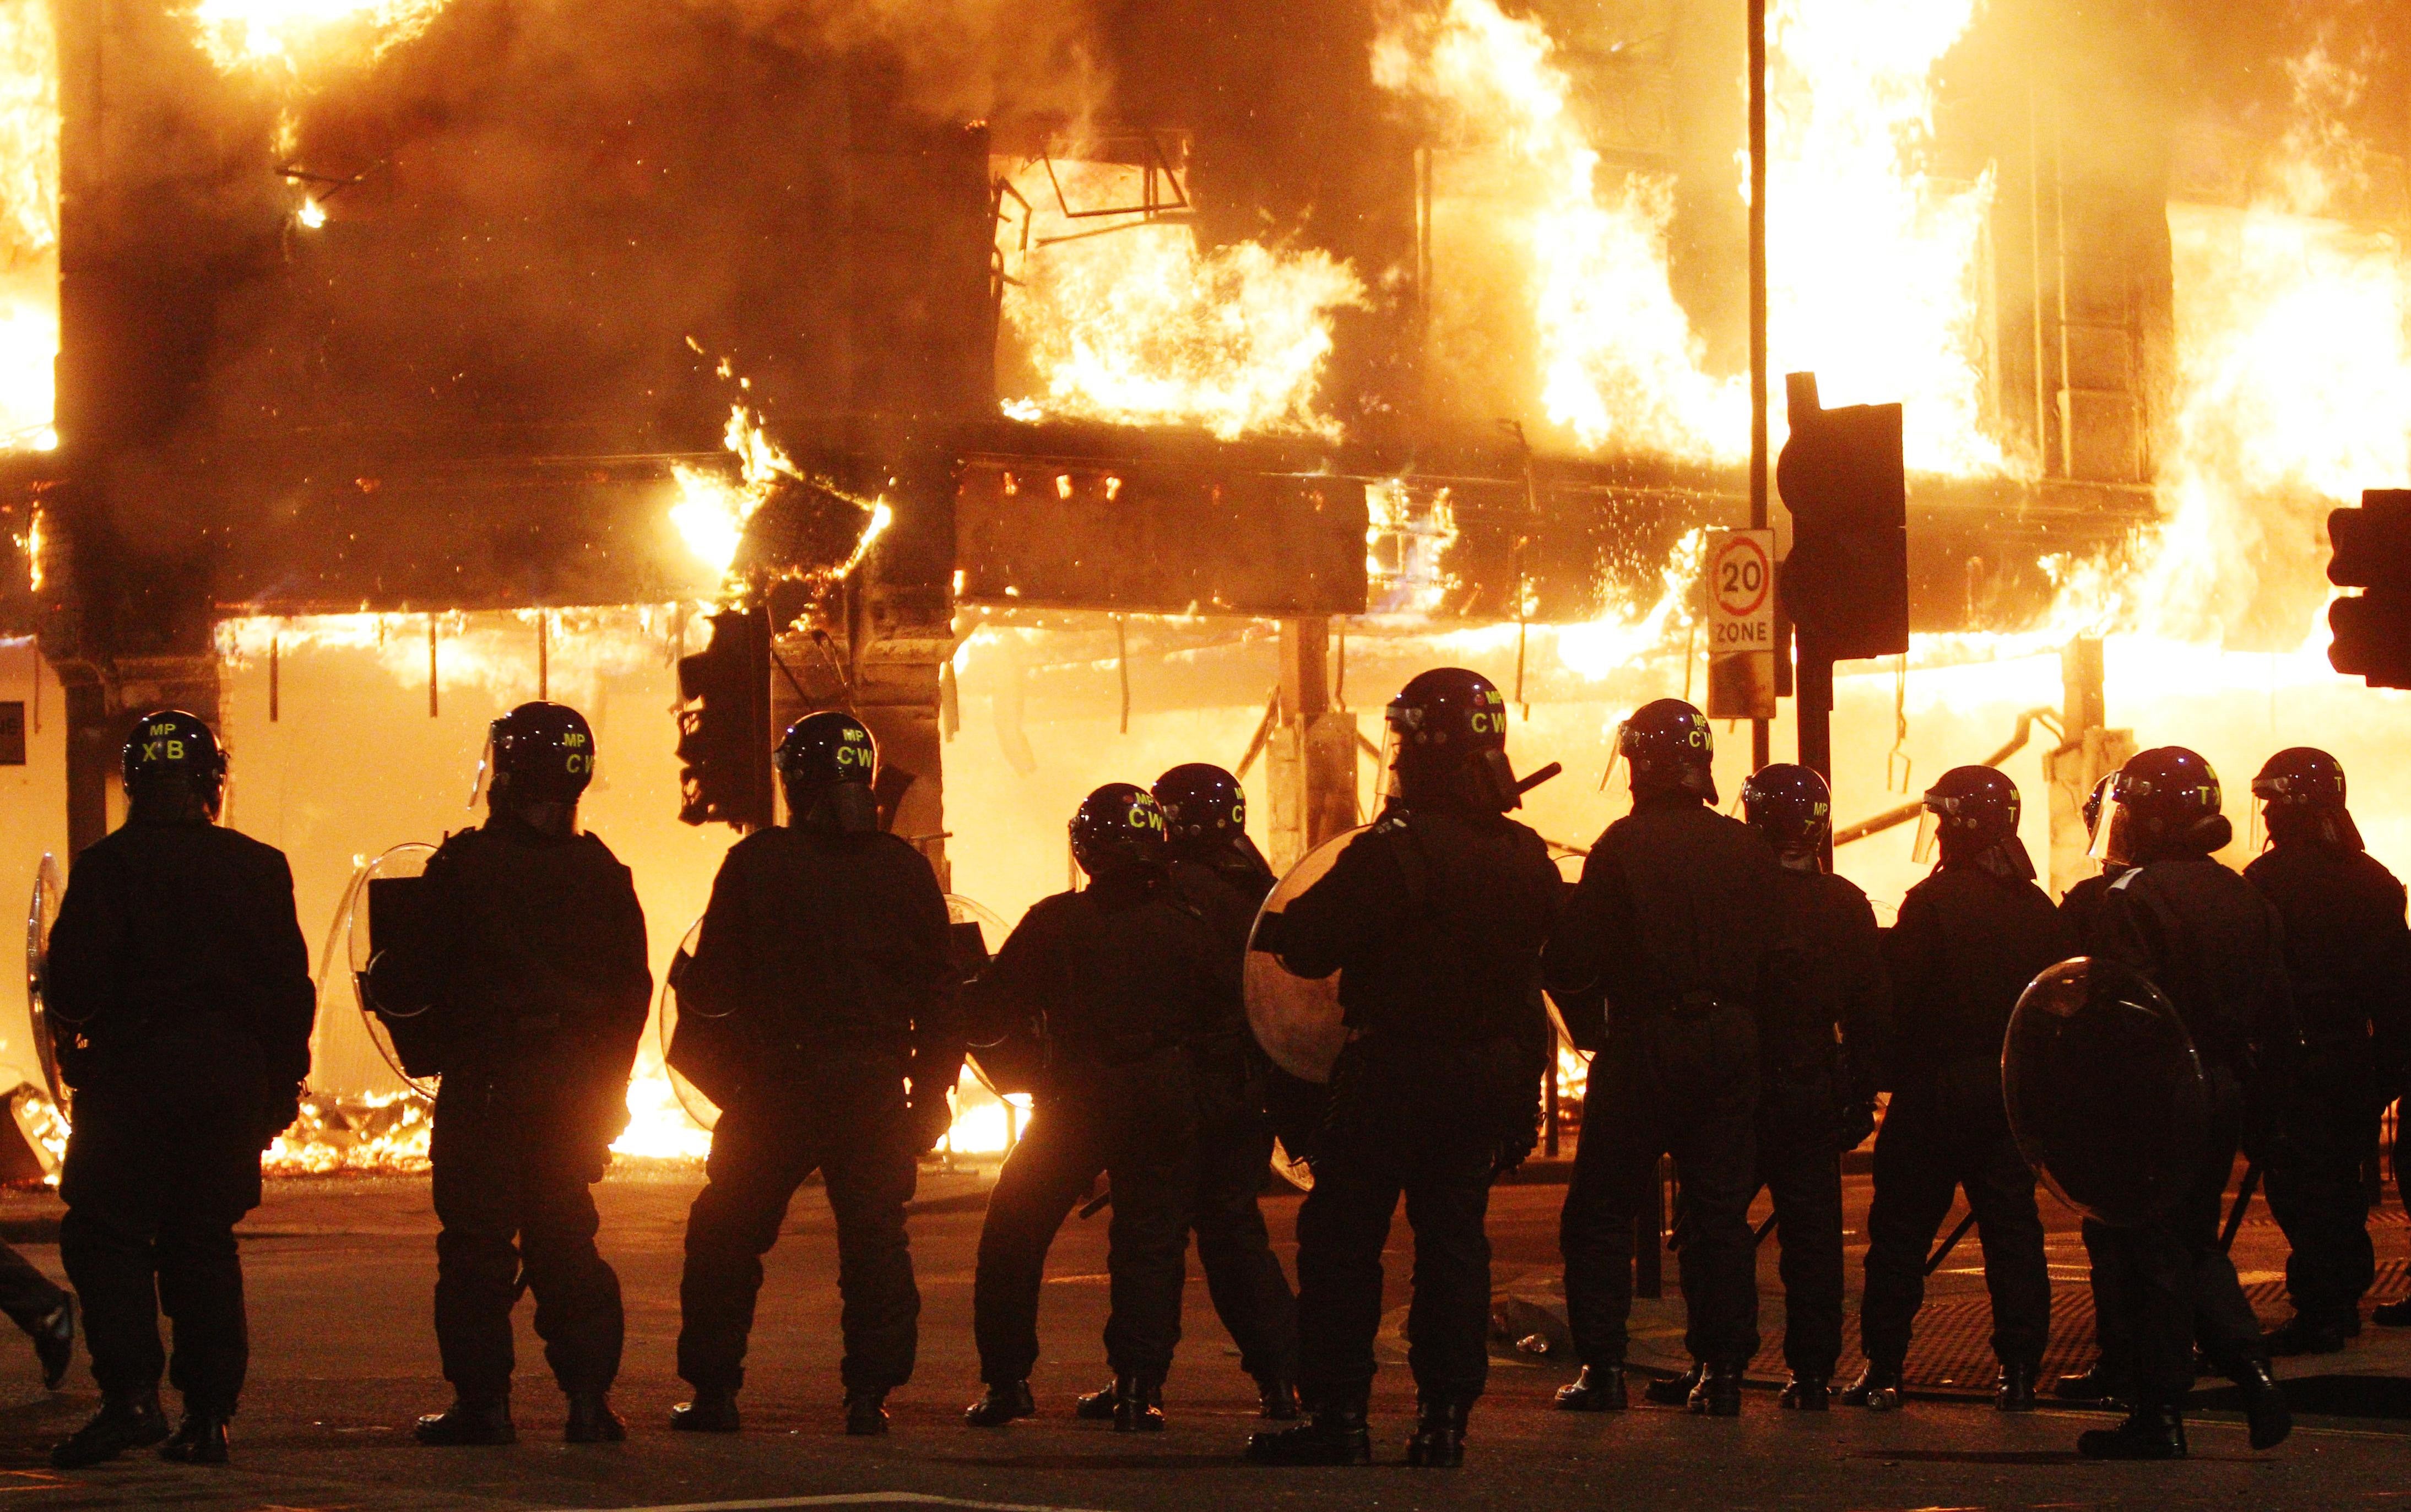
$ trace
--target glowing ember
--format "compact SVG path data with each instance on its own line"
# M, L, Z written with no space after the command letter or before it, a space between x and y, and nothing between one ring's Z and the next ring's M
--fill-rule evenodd
M373 58L422 32L444 8L445 0L199 0L191 9L202 47L222 70L270 67L296 70L305 60L335 54Z
M1132 214L1096 221L1068 219L1042 164L1017 174L1014 183L1031 204L1030 254L1011 255L1003 320L1040 391L1006 402L1008 417L1035 419L1040 409L1072 417L1132 424L1194 423L1227 440L1248 433L1335 434L1337 426L1320 407L1318 387L1333 346L1333 312L1363 304L1365 289L1351 268L1318 251L1277 251L1252 241L1206 250L1188 225ZM1054 169L1071 207L1128 205L1139 199L1141 170L1109 164L1058 163Z

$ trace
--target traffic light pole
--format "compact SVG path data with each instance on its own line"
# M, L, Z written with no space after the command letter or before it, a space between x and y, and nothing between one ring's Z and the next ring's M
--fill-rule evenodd
M1770 469L1767 205L1767 46L1766 0L1747 0L1748 64L1748 126L1750 167L1749 225L1749 303L1752 412L1750 500L1752 530L1767 530L1770 520ZM1768 720L1752 720L1752 771L1765 766L1771 759L1771 728Z

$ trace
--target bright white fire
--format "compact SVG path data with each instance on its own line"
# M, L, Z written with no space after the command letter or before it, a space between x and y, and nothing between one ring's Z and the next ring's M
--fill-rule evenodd
M197 0L191 10L202 47L220 69L271 67L294 69L321 55L337 54L373 59L387 50L420 34L443 9L446 0Z
M690 552L723 578L735 561L747 523L770 495L782 477L800 481L802 476L787 455L769 438L754 413L741 402L734 405L723 433L723 445L738 459L739 476L735 482L716 470L679 463L672 466L679 496L668 513Z
M1433 110L1447 134L1435 167L1435 367L1475 373L1543 410L1552 425L1582 447L1727 461L1746 454L1749 409L1746 376L1714 374L1670 280L1668 240L1673 185L1663 174L1606 172L1573 108L1574 85L1542 22L1507 14L1495 0L1451 0L1443 10L1405 14L1376 44L1377 81ZM1774 8L1770 175L1770 337L1775 371L1817 370L1830 403L1908 399L1907 448L1912 468L1957 473L2003 472L2009 464L1981 429L1976 268L1991 184L1944 185L1928 175L1934 66L1971 22L1976 0L1779 0ZM1497 353L1529 347L1529 371L1498 371Z
M59 342L58 284L59 113L56 46L49 0L0 0L0 450L46 450L55 444L53 368Z
M1136 215L1072 219L1063 211L1133 205L1143 193L1140 169L1109 164L1057 163L1064 197L1059 201L1044 164L1025 166L1013 182L1030 204L1030 252L1019 254L1020 223L1010 219L1004 322L1039 389L1017 399L1063 416L1133 424L1196 424L1227 440L1248 433L1337 434L1338 426L1322 405L1318 391L1334 346L1333 315L1364 303L1364 287L1352 269L1319 251L1283 251L1250 242L1205 249L1188 224Z

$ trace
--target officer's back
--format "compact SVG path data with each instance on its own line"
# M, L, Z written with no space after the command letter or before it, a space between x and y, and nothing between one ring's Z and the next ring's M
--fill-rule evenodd
M2050 897L2029 879L1975 865L1946 865L1907 894L1885 944L1894 995L1900 1057L1907 1068L1926 1069L1972 1061L1997 1062L2009 1017L2021 995L2039 971L2072 953L2075 942Z
M51 1005L62 1019L89 1022L90 1054L75 1058L71 1076L80 1092L225 1087L232 1076L249 1096L248 1078L263 1075L287 1087L307 1074L307 1039L314 1010L303 944L293 929L291 876L283 852L200 818L161 821L137 817L84 851L76 863L71 900L52 936L50 990Z
M1767 907L1779 885L1780 869L1769 846L1746 824L1712 809L1686 792L1640 797L1632 812L1610 825L1591 853L1549 952L1548 969L1553 982L1596 981L1605 988L1611 1013L1672 1010L1691 1001L1756 1005L1764 988L1769 958L1780 927Z
M713 914L679 989L681 996L720 1013L742 1011L756 1028L755 1041L806 1049L856 1048L904 1054L951 974L946 910L926 859L907 842L891 835L785 825L759 830L730 850L714 889Z
M1108 871L1086 889L1054 894L1034 905L971 994L975 1004L1045 1013L1059 1066L1119 1066L1227 1027L1242 959L1232 947L1231 914L1244 907L1219 880L1197 867L1133 867Z
M2405 888L2388 868L2364 850L2340 845L2283 843L2255 859L2243 874L2278 911L2298 1017L2305 1035L2315 1042L2366 1036L2374 1019L2382 1031L2396 1031L2404 1007L2406 956Z

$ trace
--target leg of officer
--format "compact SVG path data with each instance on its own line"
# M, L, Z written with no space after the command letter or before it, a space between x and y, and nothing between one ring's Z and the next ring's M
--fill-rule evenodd
M434 1300L434 1321L445 1376L463 1403L483 1407L508 1400L515 1362L511 1320L519 1260L517 1240L520 1215L521 1158L514 1136L472 1100L477 1094L464 1087L448 1105L440 1092L431 1143L432 1204L441 1228L437 1239L438 1272Z
M1189 1220L1194 1197L1196 1145L1193 1092L1185 1051L1163 1053L1117 1073L1108 1166L1114 1197L1109 1243L1112 1303L1104 1339L1108 1359L1117 1375L1150 1388L1160 1386L1169 1372L1179 1335Z
M29 1333L46 1327L67 1294L11 1247L0 1243L0 1313Z
M1896 1369L1906 1360L1915 1317L1922 1303L1926 1258L1954 1199L1957 1185L1936 1110L1917 1095L1895 1095L1891 1102L1874 1151L1874 1177L1861 1320L1863 1351L1871 1362Z
M2001 1365L2038 1373L2048 1343L2052 1301L2044 1230L2036 1199L2034 1174L2018 1153L2004 1123L1971 1146L1968 1168L1961 1175L1976 1218L1994 1319L1993 1348Z
M1201 1127L1193 1222L1198 1256L1218 1316L1240 1351L1242 1369L1260 1383L1293 1382L1296 1370L1296 1325L1294 1299L1279 1259L1272 1252L1258 1197L1272 1157L1273 1135L1254 1121L1222 1118Z
M1407 1326L1410 1365L1423 1403L1470 1405L1485 1391L1491 1291L1491 1250L1485 1228L1493 1154L1486 1141L1434 1140L1404 1181L1405 1210L1415 1241L1412 1294Z
M1746 1008L1722 1007L1659 1025L1659 1061L1669 1080L1669 1094L1687 1110L1670 1122L1669 1134L1683 1190L1679 1272L1687 1308L1687 1346L1694 1358L1733 1374L1744 1371L1758 1348L1755 1251L1746 1212L1757 1188L1755 1126L1759 1074L1753 1021Z
M2362 1160L2374 1145L2374 1127L2366 1110L2375 1095L2368 1075L2344 1068L2322 1068L2322 1073L2307 1079L2315 1093L2297 1100L2290 1146L2271 1157L2263 1175L2269 1209L2291 1245L2287 1267L2287 1289L2300 1322L2285 1330L2298 1347L2323 1352L2360 1329L2359 1304L2374 1277L2374 1249L2367 1231L2368 1201L2361 1175Z
M208 1214L180 1214L162 1225L156 1244L159 1304L173 1324L173 1352L169 1374L188 1411L231 1418L247 1374L248 1345L243 1284L237 1240L230 1221Z
M740 1106L724 1109L716 1126L707 1164L707 1184L690 1210L680 1286L681 1329L678 1343L679 1375L700 1391L740 1390L745 1355L763 1274L762 1258L775 1243L793 1195L811 1168L802 1131L776 1114Z
M1559 1237L1570 1324L1579 1363L1592 1368L1621 1368L1627 1353L1636 1220L1658 1203L1657 1170L1666 1142L1660 1130L1658 1100L1640 1062L1642 1045L1635 1035L1615 1035L1595 1060L1585 1093L1574 1172L1561 1212Z
M1840 1164L1833 1135L1840 1122L1830 1080L1821 1079L1780 1082L1769 1095L1774 1105L1760 1120L1757 1163L1773 1199L1786 1305L1785 1357L1789 1369L1801 1380L1829 1381L1838 1362L1844 1328L1845 1258Z
M1040 1106L1025 1132L1004 1162L989 1199L978 1246L974 1288L974 1335L981 1359L983 1382L1005 1387L1027 1379L1038 1358L1037 1318L1045 1258L1056 1234L1074 1207L1087 1195L1103 1166L1086 1119L1059 1103Z
M861 1112L843 1127L825 1124L819 1131L818 1151L838 1234L843 1357L840 1370L846 1390L883 1393L909 1381L915 1362L920 1301L910 1251L905 1211L917 1183L917 1159L912 1145L899 1080L884 1081L855 1106Z
M83 1307L87 1347L95 1378L105 1398L119 1399L154 1392L167 1366L158 1329L153 1223L130 1205L94 1200L78 1191L61 1222L62 1261Z
M600 1220L592 1199L591 1153L581 1148L534 1150L524 1168L525 1195L520 1241L527 1285L535 1299L533 1328L545 1344L548 1362L564 1393L598 1395L609 1391L619 1370L624 1337L624 1316L619 1278L595 1246Z
M1377 1141L1360 1138L1338 1141L1317 1159L1315 1184L1303 1201L1297 1217L1301 1398L1309 1408L1362 1413L1377 1370L1373 1347L1380 1325L1384 1272L1381 1255L1403 1188L1393 1153L1377 1148Z

